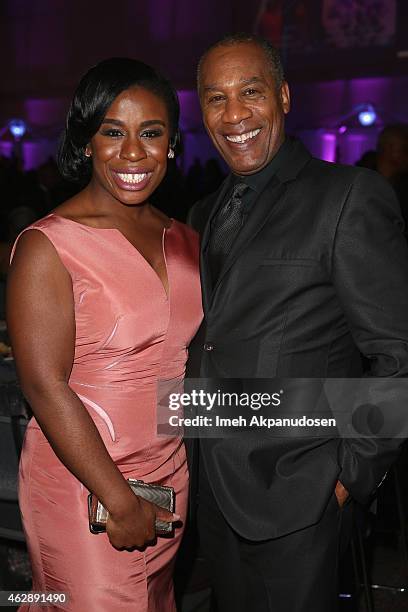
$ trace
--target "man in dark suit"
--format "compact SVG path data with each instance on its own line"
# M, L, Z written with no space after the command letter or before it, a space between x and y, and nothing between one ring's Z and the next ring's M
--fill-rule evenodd
M191 351L191 363L200 361L200 377L242 379L357 377L361 375L360 351L370 360L372 376L406 376L408 372L408 255L397 202L387 183L374 172L359 168L341 166L313 159L301 143L284 137L284 116L289 110L289 91L276 50L257 36L230 36L212 46L202 57L198 71L198 87L206 131L232 171L218 191L194 206L189 221L201 234L201 269L205 322ZM219 612L330 612L336 609L337 554L340 525L354 500L364 503L369 500L398 452L399 440L279 437L247 431L240 437L200 440L198 520L203 551L209 562Z

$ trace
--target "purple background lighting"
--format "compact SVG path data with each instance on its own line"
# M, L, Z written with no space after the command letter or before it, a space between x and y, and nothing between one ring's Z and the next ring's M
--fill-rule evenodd
M287 118L288 133L299 137L315 156L327 161L354 164L365 151L376 148L377 135L384 124L400 121L408 121L408 112L405 102L408 98L408 77L379 77L377 78L343 80L295 84L291 85L292 108ZM198 99L195 90L184 90L179 92L181 108L181 124L184 140L184 154L181 161L182 168L187 170L196 156L203 161L217 154L204 132ZM357 120L358 108L368 100L375 106L378 117L377 124L371 127L362 127Z
M408 77L382 77L374 79L361 79L291 85L292 109L287 118L288 133L300 137L315 156L330 161L354 164L366 150L375 148L378 133L383 124L398 121L408 121L408 112L404 103L408 96ZM37 98L26 98L21 106L21 115L30 127L31 139L23 142L24 165L26 169L34 168L54 154L63 125L69 102L68 98ZM217 154L206 134L202 122L197 93L192 89L178 91L181 108L181 126L184 150L180 160L181 170L186 171L197 156L203 162ZM371 127L363 127L358 124L356 108L368 99L374 106L378 116L378 125ZM12 148L11 144L4 138L0 143L0 154L9 156Z
M152 0L145 2L126 0L116 3L113 17L112 6L101 0L80 1L44 0L29 4L24 0L5 0L0 11L0 54L10 59L4 64L0 86L0 130L13 117L21 117L28 124L28 133L22 141L25 168L29 169L39 165L55 152L70 99L80 76L94 63L109 56L132 56L151 63L170 77L179 90L184 151L179 162L185 172L197 156L203 162L216 153L204 130L195 89L195 70L200 55L210 43L231 31L253 30L261 0L249 3L245 0L209 0L193 3L189 0ZM345 163L354 163L365 150L374 148L378 132L384 124L408 120L407 100L408 90L407 61L395 71L396 59L373 66L367 65L367 53L357 50L346 58L342 71L347 78L338 78L339 61L316 56L311 59L303 55L301 71L297 66L289 48L282 53L288 60L288 75L292 96L292 109L287 119L287 132L301 138L316 156ZM358 124L355 108L364 103L373 103L378 116L375 126L366 128ZM6 134L0 137L0 154L10 155L12 144ZM374 74L383 76L350 78L351 74ZM388 50L383 57L391 58ZM319 18L312 12L313 20Z

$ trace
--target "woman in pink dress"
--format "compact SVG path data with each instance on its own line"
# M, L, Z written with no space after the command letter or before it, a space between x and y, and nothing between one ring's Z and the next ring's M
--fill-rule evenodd
M8 299L8 323L21 384L34 413L27 430L20 466L20 504L33 571L33 591L67 592L68 604L47 605L46 610L62 608L71 612L174 612L172 572L186 514L188 478L184 445L179 437L158 437L156 423L157 381L183 378L188 345L202 318L198 266L198 238L194 231L151 207L148 199L164 177L168 158L174 157L179 109L177 96L170 84L150 67L136 60L116 58L99 63L82 78L70 108L59 161L64 176L89 182L80 193L25 230L16 242L9 278ZM177 515L167 512L133 494L125 480L130 477L175 487ZM93 492L108 510L107 534L93 535L88 528L87 493ZM173 538L155 537L155 517L175 522Z

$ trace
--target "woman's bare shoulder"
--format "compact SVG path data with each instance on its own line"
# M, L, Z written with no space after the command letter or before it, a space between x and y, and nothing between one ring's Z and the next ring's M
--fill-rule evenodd
M10 271L12 272L17 269L23 269L30 272L31 274L36 275L42 271L59 270L63 273L63 267L54 245L44 232L34 225L26 230L20 235L13 248L10 264Z
M86 195L86 192L80 192L80 193L58 206L52 211L53 215L59 217L70 220L83 225L98 228L106 227L109 222L109 216L104 212L95 209Z
M80 221L84 218L90 214L86 212L86 199L81 191L80 193L65 201L52 210L52 214L59 217L70 219L74 221Z

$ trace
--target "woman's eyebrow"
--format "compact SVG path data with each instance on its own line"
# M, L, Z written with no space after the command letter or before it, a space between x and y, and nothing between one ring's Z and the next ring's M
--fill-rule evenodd
M150 120L143 121L140 123L140 127L147 127L152 125L156 125L158 124L164 126L162 127L166 127L166 124L160 119L152 119ZM115 125L122 126L125 124L123 122L117 119L116 119L105 117L103 121L102 120L102 124L111 124Z

